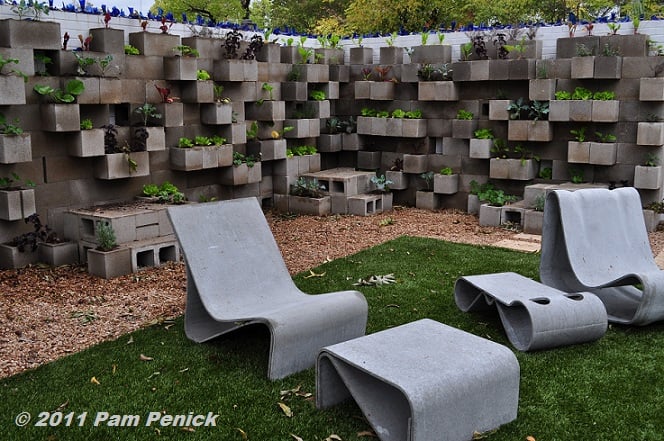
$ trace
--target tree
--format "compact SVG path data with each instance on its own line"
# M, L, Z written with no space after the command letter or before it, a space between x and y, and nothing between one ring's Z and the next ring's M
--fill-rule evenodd
M248 12L244 5L249 5L249 0L229 0L222 2L210 2L206 0L156 0L150 10L154 13L160 8L167 12L172 12L175 17L180 17L182 13L186 13L191 19L198 15L206 19L217 22L224 21L237 21L249 17Z

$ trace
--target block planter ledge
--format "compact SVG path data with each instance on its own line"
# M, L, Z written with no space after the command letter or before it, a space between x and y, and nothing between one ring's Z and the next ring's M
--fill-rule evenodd
M102 156L105 154L104 141L105 130L98 127L97 129L83 130L79 132L75 133L75 137L73 141L69 146L69 155L77 157L91 157Z
M200 109L201 122L204 124L215 125L219 125L232 124L233 120L232 115L233 111L231 103L215 103L211 104L201 104Z
M0 74L0 88L3 92L0 95L0 105L22 105L26 104L26 98L24 81L22 77L11 75L4 75Z
M12 164L32 161L31 137L29 133L24 133L17 135L0 135L0 163L5 164Z
M45 263L53 267L72 264L76 264L79 262L78 245L76 242L66 242L52 243L40 242L38 245L38 261Z
M132 273L131 256L131 249L127 247L121 247L110 251L103 251L92 249L87 249L87 260L88 272L93 275L108 279Z
M493 179L506 179L523 181L535 179L537 172L537 162L532 159L491 158L490 163L490 169L489 176Z
M434 193L439 194L454 194L458 192L459 174L454 174L450 175L436 174L434 177Z
M508 124L508 140L513 141L524 141L547 142L553 140L553 131L549 121L517 120L510 120Z
M427 81L418 83L418 100L423 101L457 101L459 98L459 85L451 81Z
M99 179L108 180L137 177L146 176L150 174L149 154L146 150L145 152L118 153L108 154L95 158L94 169L94 176Z
M20 252L17 247L7 244L0 244L0 269L13 269L22 268L38 262L38 252L28 250Z
M233 145L229 144L205 146L198 146L185 148L175 147L169 149L170 162L172 170L189 171L232 166Z
M642 166L638 165L635 167L634 182L634 186L639 189L650 190L656 190L660 188L662 184L662 166Z
M260 162L256 162L253 166L250 167L245 163L222 168L220 175L220 183L226 185L237 186L260 182L262 178L262 168Z
M646 145L659 146L664 145L664 122L639 122L637 129L637 144L642 145Z
M80 110L78 104L45 103L40 105L40 111L43 131L58 132L72 132L80 130Z
M0 190L0 220L13 221L23 220L36 212L35 195L34 189L20 189L8 189Z
M321 198L313 198L300 196L288 195L288 210L293 213L319 216L326 215L331 213L331 200L330 196L325 196Z

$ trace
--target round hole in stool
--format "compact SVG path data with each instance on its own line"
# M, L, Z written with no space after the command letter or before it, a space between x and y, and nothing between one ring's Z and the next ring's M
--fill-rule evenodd
M584 299L584 297L582 294L578 293L570 293L568 294L564 294L566 298L576 301L580 301Z
M547 305L550 303L550 299L546 298L532 298L531 301L542 305Z

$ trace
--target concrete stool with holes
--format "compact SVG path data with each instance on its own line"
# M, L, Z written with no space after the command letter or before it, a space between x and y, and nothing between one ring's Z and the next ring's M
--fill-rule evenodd
M517 415L520 373L517 359L511 350L504 346L429 319L428 318L323 348L317 359L316 400L318 409L329 407L351 397L355 400L381 441L471 440L475 434L489 431L515 419Z
M593 341L599 339L605 334L608 323L606 310L602 302L596 295L587 292L567 293L542 284L518 274L510 272L461 277L455 283L455 300L458 307L464 312L497 309L510 342L519 350L524 351L543 349Z

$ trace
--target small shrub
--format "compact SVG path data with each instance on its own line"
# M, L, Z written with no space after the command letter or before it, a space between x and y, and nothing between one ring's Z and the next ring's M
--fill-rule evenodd
M96 230L97 250L105 252L110 251L117 248L116 236L113 228L109 222L101 221L96 221Z

